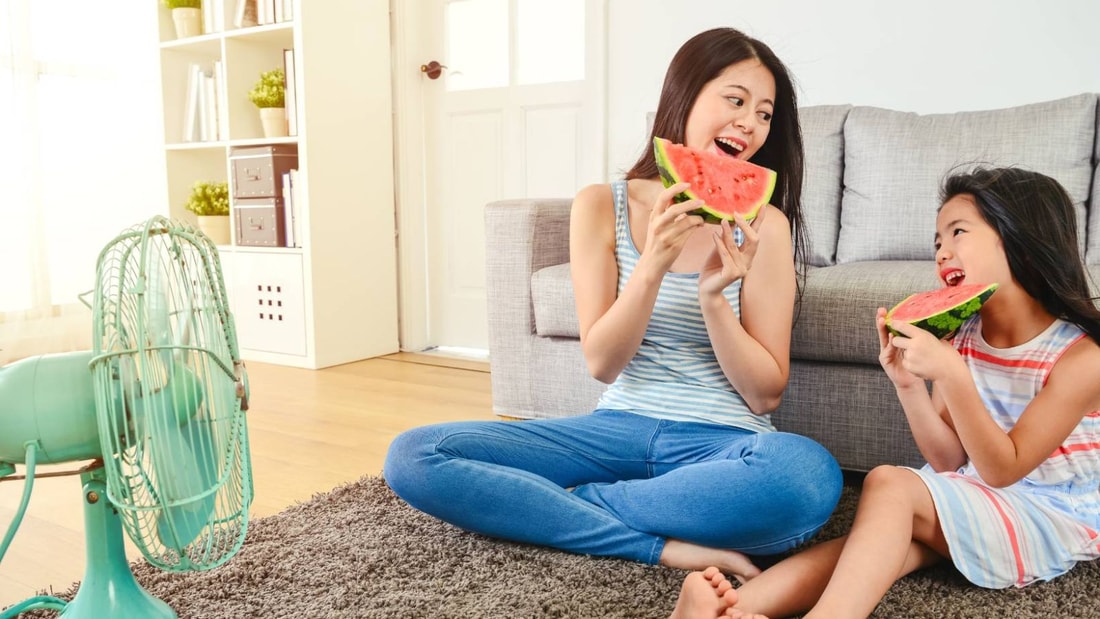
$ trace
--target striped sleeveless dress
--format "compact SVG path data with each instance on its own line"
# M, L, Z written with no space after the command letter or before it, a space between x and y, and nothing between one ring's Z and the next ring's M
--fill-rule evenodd
M596 408L619 410L667 420L722 424L754 432L775 432L768 415L753 415L742 397L733 388L721 370L712 347L698 301L698 273L666 273L663 278L649 323L637 353L600 398ZM620 294L641 256L630 233L626 181L612 182L615 208L615 250L618 269L618 289ZM741 283L739 279L722 292L739 318ZM739 245L743 240L740 231L735 228L735 240Z
M956 472L935 473L928 465L917 471L932 495L953 563L970 582L986 588L1020 587L1059 576L1079 562L1100 558L1100 490L1100 410L1087 414L1059 447L1029 475L1009 487L996 488L986 485L970 462ZM953 342L969 367L983 401L1000 428L1009 431L1044 384L1053 366L1071 345L1087 335L1077 326L1057 319L1041 334L1023 345L1005 349L994 348L982 339L980 316L975 316L962 325ZM1081 379L1095 381L1099 376Z

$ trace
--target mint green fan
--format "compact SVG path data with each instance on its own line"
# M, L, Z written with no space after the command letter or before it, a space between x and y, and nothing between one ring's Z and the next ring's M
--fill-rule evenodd
M5 619L33 609L57 609L65 619L173 618L176 612L136 583L125 555L123 530L149 563L168 571L194 571L215 568L230 559L244 542L253 492L246 422L248 383L239 352L215 245L201 232L163 217L155 217L126 231L107 245L98 257L93 303L93 351L31 357L0 368L0 481L15 479L15 464L25 464L26 478L20 507L0 546L1 561L30 503L37 464L93 460L81 470L87 550L84 578L72 602L41 595L15 605L0 614Z

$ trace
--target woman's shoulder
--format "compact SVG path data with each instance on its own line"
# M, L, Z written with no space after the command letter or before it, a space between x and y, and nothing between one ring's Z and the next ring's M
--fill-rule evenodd
M760 233L763 238L782 238L790 240L791 230L790 222L786 214L779 208L769 203L762 208L764 212L764 219L762 222Z
M612 184L608 183L597 183L588 185L580 189L575 195L573 204L574 208L581 207L590 207L596 205L605 205L609 202L613 202Z

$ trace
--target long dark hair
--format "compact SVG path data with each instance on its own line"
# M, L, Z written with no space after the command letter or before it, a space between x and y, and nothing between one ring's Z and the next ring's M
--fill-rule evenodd
M682 45L668 67L655 115L652 132L640 157L626 175L626 179L657 178L658 172L652 146L653 136L659 136L677 143L683 143L689 114L700 92L707 83L716 78L729 66L747 60L758 60L772 73L776 86L776 98L768 138L750 161L775 171L778 176L771 202L785 214L791 225L796 266L801 270L806 252L801 197L804 169L804 154L795 89L788 70L767 45L733 28L715 28L697 34Z
M1076 215L1071 198L1061 184L1049 176L1018 168L995 168L979 167L969 172L952 174L945 179L940 192L941 206L956 195L967 194L972 195L982 217L996 230L1002 241L1010 270L1014 279L1052 315L1078 325L1100 344L1100 312L1090 291L1089 278L1080 255Z

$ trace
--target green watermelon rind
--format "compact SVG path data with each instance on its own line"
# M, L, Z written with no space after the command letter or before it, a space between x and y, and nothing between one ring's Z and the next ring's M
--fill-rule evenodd
M654 150L657 167L663 184L666 188L681 182L676 176L675 171L669 160L665 145L673 142L659 137L654 137ZM743 215L746 221L752 221L757 215L760 209L769 203L777 181L777 172L761 166L756 166L767 171L768 184L761 200L751 208L749 212ZM704 203L703 206L691 212L691 214L701 216L706 223L719 224L722 220L733 221L733 217ZM691 191L687 190L676 194L673 198L673 203L679 203L700 198Z
M967 319L979 311L982 306L992 295L998 287L998 283L991 283L983 288L967 299L952 307L922 318L917 318L905 321L933 334L938 339L943 339L954 333L963 323ZM895 311L906 304L910 299L925 293L915 293L907 297L893 307L886 315L886 326L889 332L895 335L905 337L892 326L892 318Z

